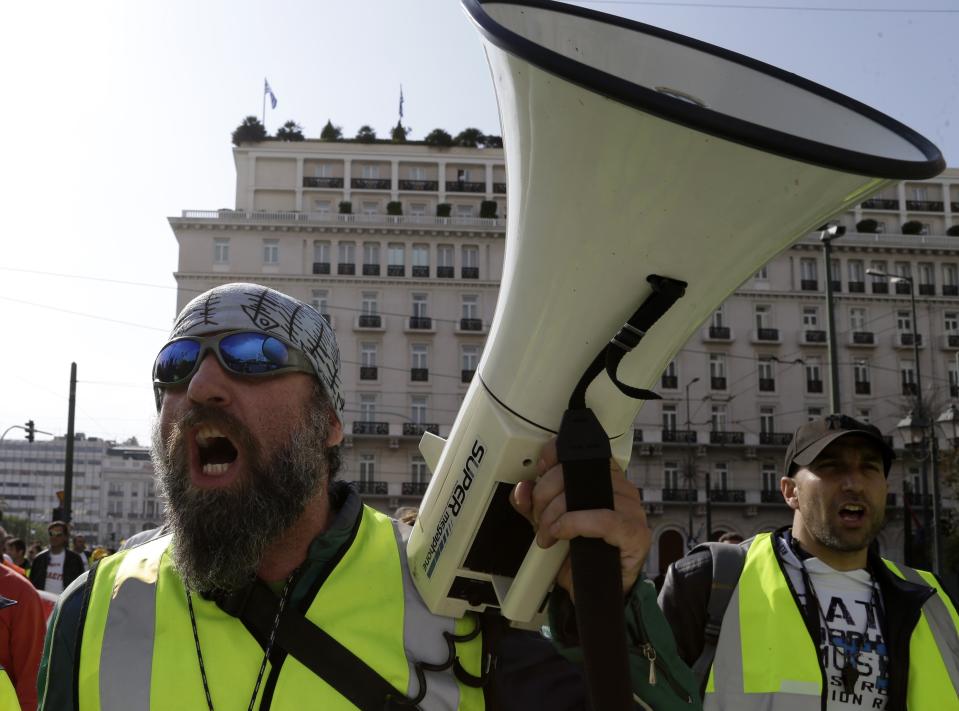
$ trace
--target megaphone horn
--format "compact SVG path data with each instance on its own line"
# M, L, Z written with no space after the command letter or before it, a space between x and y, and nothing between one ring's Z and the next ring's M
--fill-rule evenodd
M426 434L420 448L434 474L408 545L412 573L425 602L435 612L458 616L470 609L496 608L516 623L539 624L551 584L568 549L558 544L544 551L534 544L530 526L509 508L508 495L515 482L532 478L541 447L558 429L572 392L597 355L654 291L646 278L652 274L686 284L685 295L672 303L619 365L617 380L639 390L650 387L700 324L740 283L801 236L895 180L931 178L945 167L936 146L902 124L850 98L761 62L664 30L574 6L537 0L463 0L463 6L483 37L500 110L508 176L509 209L504 267L498 303L482 360L446 442ZM588 385L584 400L608 435L612 454L624 469L630 456L633 422L641 403L625 395L604 368Z

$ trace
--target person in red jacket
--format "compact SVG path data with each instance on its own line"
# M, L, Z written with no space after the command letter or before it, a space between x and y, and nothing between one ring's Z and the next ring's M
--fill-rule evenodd
M7 601L0 609L0 667L6 670L15 688L22 711L35 711L38 703L36 683L46 630L46 614L39 595L28 579L4 566L0 566L0 599Z

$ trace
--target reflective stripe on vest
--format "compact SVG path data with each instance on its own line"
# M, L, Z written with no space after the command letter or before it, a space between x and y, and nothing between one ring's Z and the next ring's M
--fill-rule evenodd
M747 554L744 570L723 619L714 665L708 678L704 711L814 711L821 709L822 679L819 657L775 554L771 533L756 536ZM958 638L959 620L947 598L942 593L931 596L924 606L910 640L908 707L912 711L936 708L955 708L959 678ZM913 582L938 587L932 575L884 561L892 571Z
M79 676L80 711L108 711L204 707L205 699L183 584L172 567L167 536L103 560L95 576L83 632ZM418 596L407 569L404 539L392 520L364 506L356 536L311 603L306 616L347 647L398 689L415 696L420 689L412 662L443 663L450 652L442 632L464 633L474 625L471 621L459 621L430 614ZM210 692L216 708L244 708L248 705L264 650L237 620L196 594L192 599ZM305 698L325 709L353 709L353 705L292 657L287 655L273 689L270 709L302 709ZM448 672L427 672L427 695L420 705L423 710L483 709L483 690L462 685ZM479 638L456 646L456 652L468 672L479 675L483 642ZM259 707L271 668L269 664L256 701Z
M931 587L937 591L923 605L920 618L910 639L910 680L907 692L907 703L910 708L923 708L921 699L928 701L932 699L939 700L938 708L948 708L947 699L953 699L955 708L959 708L959 618L949 599L940 589L939 583L931 573L897 565L889 561L885 561L888 568L901 577L911 582ZM927 672L923 677L921 685L912 681L912 670L918 667Z

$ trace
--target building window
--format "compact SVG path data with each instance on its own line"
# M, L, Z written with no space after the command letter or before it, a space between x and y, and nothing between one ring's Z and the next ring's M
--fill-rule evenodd
M764 358L758 361L759 389L760 392L774 392L776 388L775 377L775 368L773 360Z
M424 293L414 293L411 295L412 301L412 318L423 319L429 318L428 299L428 294Z
M474 206L471 204L455 204L455 211L456 217L463 218L469 218L473 217L474 213Z
M411 380L421 382L427 382L429 369L428 360L428 346L425 344L411 344Z
M818 329L819 308L815 306L804 306L802 309L802 322L804 327L808 329Z
M328 290L313 289L311 295L311 305L322 315L328 320L329 313L328 304Z
M918 391L916 386L914 361L902 361L900 364L900 370L903 395L916 395Z
M757 330L769 328L771 308L769 305L761 304L754 305L754 313L755 323Z
M333 168L332 164L327 163L323 163L314 167L314 177L325 178L333 177Z
M726 359L725 354L712 353L709 358L710 388L716 390L726 390Z
M762 487L763 491L779 491L779 474L777 464L766 462L761 465Z
M865 270L862 260L848 260L847 265L849 292L864 292Z
M663 430L673 432L677 430L677 406L673 404L664 403L661 410L662 416Z
M478 306L478 295L474 294L463 294L461 297L461 314L463 319L479 319Z
M361 314L367 316L378 316L378 292L362 292L361 310Z
M225 264L229 262L229 244L230 240L227 238L214 238L214 263L219 264Z
M716 462L714 465L714 469L712 487L714 490L725 491L727 490L728 480L728 463L724 462Z
M479 346L473 345L465 345L461 347L461 381L467 383L471 381L477 367L479 356Z
M431 476L425 461L421 455L413 455L410 460L410 467L411 481L416 484L427 484L430 480Z
M412 247L412 277L429 277L429 245L423 244L414 244Z
M760 432L764 434L771 434L775 432L775 409L770 406L762 406L760 409Z
M331 213L331 200L315 199L312 202L312 212L321 215L327 215ZM325 176L317 176L321 178Z
M767 265L764 265L755 273L754 278L758 280L768 280L768 269Z
M959 270L955 264L942 264L943 284L943 295L959 295Z
M364 267L369 266L373 266L377 267L376 273L378 274L378 268L380 264L380 244L377 242L366 242L363 246L363 259ZM366 273L365 268L363 273Z
M464 245L461 252L462 262L462 274L463 278L479 278L479 250L477 246L468 245Z
M678 389L678 370L675 360L669 362L661 377L661 387L665 389Z
M454 247L451 245L437 245L437 265L441 267L454 267Z
M338 247L338 263L339 267L347 266L351 266L355 267L355 242L339 242ZM344 273L341 269L338 273Z
M726 405L720 404L716 404L711 407L711 429L715 432L725 432L727 425L727 409Z
M842 273L840 261L841 260L833 258L830 263L830 276L834 290L839 290L841 287L841 273Z
M677 462L672 461L668 461L663 463L664 481L664 489L677 490L681 488L679 466Z
M823 408L819 407L808 407L807 410L807 421L812 421L821 418L823 415Z
M947 368L950 392L950 397L955 398L959 397L959 371L957 371L957 362L951 358L947 364Z
M821 363L819 357L811 357L806 359L805 365L806 385L806 392L810 394L817 394L823 392L823 385Z
M360 380L378 380L377 353L378 348L376 343L366 342L360 343Z
M805 290L814 290L818 289L818 269L817 260L810 258L801 258L800 263L801 289Z
M372 483L375 479L375 455L371 454L361 454L359 458L359 477L361 482L366 483Z
M711 326L715 328L722 328L726 326L724 316L725 308L723 303L712 313Z
M955 335L959 334L959 313L952 311L954 312L945 312L943 320L944 330L947 335Z
M933 263L920 263L918 267L919 293L923 295L935 295L935 272Z
M376 394L365 393L360 395L360 421L365 422L372 422L376 421L376 402L377 398Z
M884 277L875 275L871 275L871 289L872 293L888 293L888 280ZM885 261L872 261L871 265L871 269L885 273L888 273L887 264Z
M314 241L313 246L313 251L314 255L313 259L314 263L320 263L330 265L331 257L330 243L326 241Z
M427 396L411 396L411 421L415 424L425 424L427 421Z
M867 317L866 310L865 308L857 307L849 308L850 326L850 330L856 332L861 332L865 330Z
M279 263L279 241L275 239L265 239L263 242L263 260L265 265L275 265Z
M425 167L421 166L411 166L407 168L407 176L409 180L418 181L422 181L427 180L427 173Z
M392 243L388 245L388 276L404 276L405 272L405 245L398 243Z
M365 179L379 179L379 165L367 165L369 164L361 166L361 177Z
M913 332L912 323L911 312L907 310L901 310L896 312L897 333L901 334L906 333L910 334Z
M869 409L865 408L858 408L856 411L856 418L862 422L868 424L871 422L871 413Z
M427 204L419 202L409 203L409 213L411 216L420 217L426 216L427 212Z

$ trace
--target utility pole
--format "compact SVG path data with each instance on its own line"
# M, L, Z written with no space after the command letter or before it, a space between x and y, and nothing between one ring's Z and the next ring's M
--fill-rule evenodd
M72 517L72 494L73 474L75 406L76 394L76 379L77 367L74 361L71 365L68 416L68 423L66 441L64 487L64 498L63 502L64 522L69 524Z

